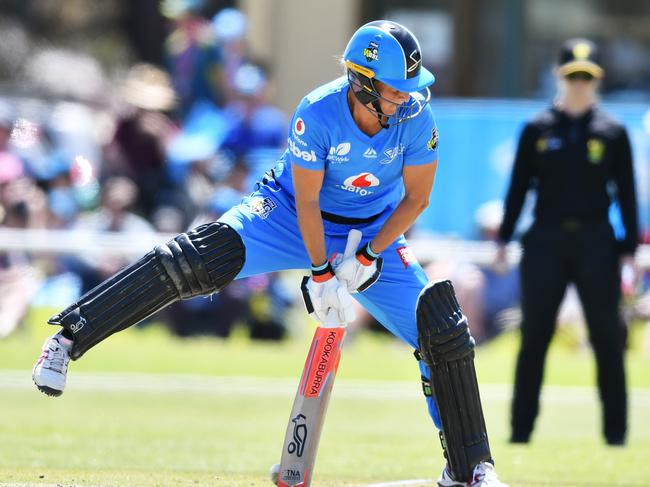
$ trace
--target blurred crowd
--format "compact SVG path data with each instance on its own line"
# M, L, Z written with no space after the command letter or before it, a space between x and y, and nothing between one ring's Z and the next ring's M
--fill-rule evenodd
M269 77L266 70L249 58L246 39L247 20L239 10L224 8L209 20L200 15L201 1L161 1L162 13L169 19L169 33L165 42L166 65L135 64L113 86L109 110L72 97L54 101L13 98L0 99L0 221L3 228L46 229L83 229L137 236L155 232L177 234L204 221L214 220L252 190L256 180L273 164L284 148L288 122L284 113L269 103ZM18 324L30 303L60 307L116 272L127 263L124 256L106 255L99 258L80 255L46 256L11 251L0 253L0 337L7 334ZM236 323L245 323L254 339L281 339L286 332L284 315L292 300L277 275L239 281L218 295L174 304L162 317L176 334L184 336L200 333L227 337Z

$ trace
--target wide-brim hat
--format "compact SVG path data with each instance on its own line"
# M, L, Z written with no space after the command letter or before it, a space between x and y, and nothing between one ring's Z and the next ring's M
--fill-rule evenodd
M137 107L148 110L168 111L176 105L176 96L169 75L161 69L153 65L144 63L136 65L130 69L125 82L122 87L121 94L125 101Z

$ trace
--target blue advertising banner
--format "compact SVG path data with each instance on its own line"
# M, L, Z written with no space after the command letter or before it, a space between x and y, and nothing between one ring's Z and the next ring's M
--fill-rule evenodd
M418 230L467 239L479 238L475 217L477 209L484 203L505 198L519 135L525 122L548 106L546 102L538 101L435 99L431 102L440 135L439 150L439 167L429 207L418 221ZM647 232L650 227L650 112L647 105L632 104L602 103L604 108L625 124L630 136L633 150L640 214L640 229Z

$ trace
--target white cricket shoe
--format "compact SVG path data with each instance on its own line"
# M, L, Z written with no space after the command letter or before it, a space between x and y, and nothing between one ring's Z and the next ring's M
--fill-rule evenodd
M45 340L41 354L33 369L32 378L38 389L49 396L59 396L63 393L66 383L66 378L69 360L69 352L72 346L72 340L65 338L60 332Z
M469 483L457 481L451 475L447 467L446 466L437 482L439 487L508 487L508 485L500 481L497 476L494 466L488 462L481 462L474 468L473 475L473 480Z

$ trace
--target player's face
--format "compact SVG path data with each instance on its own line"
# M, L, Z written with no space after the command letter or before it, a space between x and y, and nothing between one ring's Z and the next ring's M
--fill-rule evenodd
M375 85L380 96L379 100L383 113L387 115L393 115L401 105L409 100L411 94L399 91L377 80Z
M565 98L576 101L591 100L596 97L596 93L598 88L599 81L588 73L578 72L559 78L559 87L562 94Z

